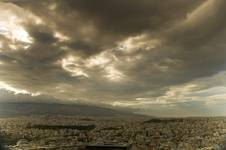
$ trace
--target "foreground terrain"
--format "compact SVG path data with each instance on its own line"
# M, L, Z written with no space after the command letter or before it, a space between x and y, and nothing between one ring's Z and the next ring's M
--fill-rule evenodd
M30 149L81 149L89 144L99 144L110 143L115 145L124 144L131 144L133 149L143 150L168 149L186 149L190 150L197 149L220 149L223 147L226 131L226 118L219 117L211 118L191 118L163 119L165 118L157 119L153 119L145 121L124 120L108 118L68 116L56 115L46 116L42 115L42 116L17 117L11 118L0 118L0 129L2 140L7 149L15 149L19 150Z

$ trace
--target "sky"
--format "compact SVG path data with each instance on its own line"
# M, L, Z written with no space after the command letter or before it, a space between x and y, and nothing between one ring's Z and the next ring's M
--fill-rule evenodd
M226 22L225 18L226 0L114 0L41 0L37 1L23 0L7 0L0 2L0 101L5 102L16 101L20 102L79 103L127 110L138 113L156 116L201 116L226 115Z

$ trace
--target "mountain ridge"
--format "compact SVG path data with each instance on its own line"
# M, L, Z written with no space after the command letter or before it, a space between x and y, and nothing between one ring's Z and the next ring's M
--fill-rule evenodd
M0 117L9 116L16 116L37 115L59 115L80 116L85 116L102 117L106 117L127 118L135 118L139 119L148 118L149 116L137 114L128 111L116 110L111 108L107 108L98 106L79 104L70 104L50 103L36 103L30 102L26 103L18 102L1 102L0 105Z

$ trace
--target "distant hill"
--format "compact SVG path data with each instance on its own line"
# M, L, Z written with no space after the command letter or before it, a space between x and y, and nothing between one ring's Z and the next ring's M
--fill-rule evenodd
M64 115L83 116L104 117L126 118L131 119L146 119L149 117L142 115L136 114L129 112L125 111L121 111L108 108L99 107L97 106L93 106L78 104L71 104L43 103L21 103L12 102L8 103L0 103L0 117L12 117L16 116L37 115Z

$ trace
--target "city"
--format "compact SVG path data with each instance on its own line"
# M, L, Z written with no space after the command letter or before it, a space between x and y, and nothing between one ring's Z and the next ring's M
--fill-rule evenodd
M219 150L223 148L226 134L226 118L222 117L211 117L177 118L154 118L147 121L122 120L94 118L95 117L63 116L28 116L30 117L7 118L0 118L1 136L5 144L5 149L16 150L49 149L64 149L68 150L84 149L89 146L105 145L120 146L126 145L134 150L203 150Z

